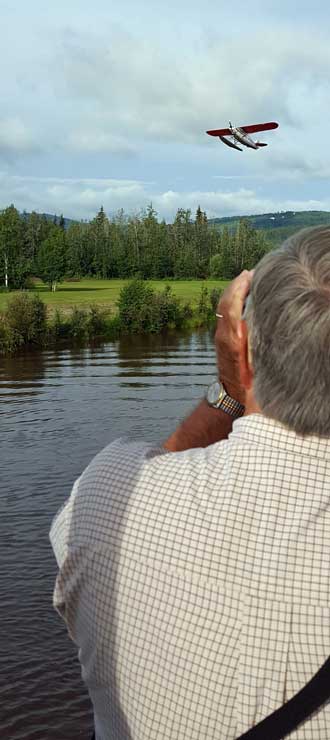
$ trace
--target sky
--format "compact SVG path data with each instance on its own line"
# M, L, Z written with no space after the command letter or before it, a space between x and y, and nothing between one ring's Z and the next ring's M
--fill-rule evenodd
M330 47L328 36L330 9L327 2L268 0L237 1L233 3L212 0L139 0L58 0L50 5L40 0L0 0L1 61L0 100L0 209L13 203L20 210L64 214L67 218L92 219L102 205L110 216L122 208L128 214L137 214L151 202L161 218L171 222L178 208L190 208L193 214L199 204L210 218L285 210L330 210L330 147L327 140L330 114ZM209 129L227 126L229 120L239 125L278 120L279 128L264 135L268 148L238 152L228 148L204 132Z

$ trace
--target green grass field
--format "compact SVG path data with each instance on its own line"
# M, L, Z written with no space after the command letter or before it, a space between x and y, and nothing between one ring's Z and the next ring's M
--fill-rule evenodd
M116 309L116 303L121 289L127 281L118 279L106 280L88 278L75 282L66 282L59 284L55 293L50 292L48 287L38 281L31 293L37 293L48 306L50 315L57 307L65 313L75 304L86 308L91 304L96 304L105 308L110 307L114 313ZM228 283L227 281L211 280L165 280L161 281L151 280L147 282L156 290L162 291L166 284L170 285L175 295L194 304L198 297L202 286L205 285L210 291L214 288L224 288ZM10 293L0 293L0 311L4 311L8 298L14 295L14 291Z

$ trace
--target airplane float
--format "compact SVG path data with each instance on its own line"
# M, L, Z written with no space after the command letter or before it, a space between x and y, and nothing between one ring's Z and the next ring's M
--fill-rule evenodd
M241 147L237 145L236 141L249 148L256 149L266 146L268 144L257 141L254 141L249 134L256 133L262 131L266 131L278 128L279 123L273 122L269 122L261 124L256 124L239 127L234 127L229 121L229 128L210 130L205 133L217 137L225 144L230 147L240 151L244 151ZM228 140L227 136L231 137Z

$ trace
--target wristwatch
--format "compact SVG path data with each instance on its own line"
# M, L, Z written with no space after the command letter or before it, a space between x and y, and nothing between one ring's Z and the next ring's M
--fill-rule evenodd
M206 399L209 405L216 409L220 409L234 418L238 418L244 414L245 407L237 401L228 395L222 383L218 381L214 381L207 390Z

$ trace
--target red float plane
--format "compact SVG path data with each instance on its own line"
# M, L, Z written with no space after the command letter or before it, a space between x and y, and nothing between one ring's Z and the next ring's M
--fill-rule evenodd
M276 129L279 124L275 122L269 122L261 124L256 124L239 127L234 127L229 121L229 128L210 130L206 132L208 134L212 136L219 137L220 140L228 146L236 149L240 151L244 151L235 143L238 142L245 146L253 149L257 149L268 145L259 141L255 142L249 135L250 134L262 131ZM231 139L225 137L230 135Z

